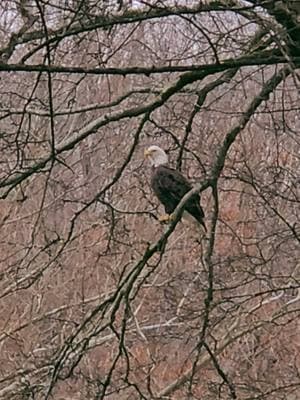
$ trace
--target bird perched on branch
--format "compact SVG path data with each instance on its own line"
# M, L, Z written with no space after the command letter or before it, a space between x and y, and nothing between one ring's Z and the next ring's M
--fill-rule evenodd
M144 154L145 158L149 160L152 167L151 186L154 192L162 204L164 205L166 214L159 217L160 222L169 222L172 218L172 214L183 197L187 193L192 189L192 186L186 178L178 171L169 167L168 164L168 157L164 150L154 144L145 150ZM185 204L184 211L190 214L204 229L206 232L206 227L204 221L204 213L200 203L200 194L193 194Z

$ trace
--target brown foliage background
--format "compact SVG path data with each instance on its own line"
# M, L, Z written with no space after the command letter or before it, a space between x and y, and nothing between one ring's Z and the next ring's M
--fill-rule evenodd
M236 1L71 1L1 1L0 8L1 77L0 126L0 226L0 399L279 399L294 400L300 396L299 359L300 346L299 333L299 203L299 104L300 22L298 2ZM157 218L162 209L152 194L149 184L150 167L143 160L144 147L157 143L168 151L171 165L181 170L201 193L208 231L206 235L189 222L177 220L168 227L160 225Z

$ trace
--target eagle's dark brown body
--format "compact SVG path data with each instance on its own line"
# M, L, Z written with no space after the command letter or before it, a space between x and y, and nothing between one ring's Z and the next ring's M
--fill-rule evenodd
M151 185L155 194L164 206L167 214L172 214L183 197L188 192L192 189L192 185L189 182L180 172L165 165L160 165L152 169ZM186 211L190 214L207 230L203 221L204 217L204 213L200 204L200 195L195 193L187 202L184 209Z

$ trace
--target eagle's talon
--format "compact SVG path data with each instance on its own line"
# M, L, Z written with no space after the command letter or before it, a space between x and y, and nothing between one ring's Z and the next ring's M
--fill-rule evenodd
M172 221L174 218L173 212L172 214L165 214L158 217L160 218L158 218L161 223L168 223L172 222Z
M169 214L165 214L160 216L159 217L158 219L160 223L168 223L170 220L171 216Z
M172 222L175 218L174 219L174 214L172 213L173 214L169 214L169 217L168 222Z

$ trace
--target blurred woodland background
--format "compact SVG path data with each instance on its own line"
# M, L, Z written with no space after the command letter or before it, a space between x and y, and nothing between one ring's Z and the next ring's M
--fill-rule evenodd
M207 1L2 0L0 4L0 227L0 399L53 399L57 400L106 399L187 399L296 400L300 398L300 165L300 1L227 0ZM144 148L155 143L168 151L170 163L200 187L208 234L200 234L191 223L183 221L168 227L157 222L162 210L149 185L150 168L143 158Z

